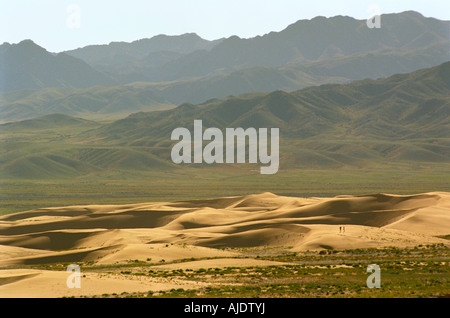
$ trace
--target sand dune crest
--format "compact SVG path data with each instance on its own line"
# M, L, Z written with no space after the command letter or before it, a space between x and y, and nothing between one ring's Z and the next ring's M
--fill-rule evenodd
M406 246L438 242L448 244L448 241L437 237L450 234L450 192L433 192L413 195L374 194L362 196L342 196L331 198L303 198L278 196L272 193L179 202L165 202L122 205L97 205L47 208L15 213L0 217L0 264L34 264L54 262L72 262L89 260L103 264L121 262L131 259L152 259L156 260L200 256L226 256L215 248L236 247L290 246L296 250L309 249L339 249L361 247ZM339 233L339 227L346 225L346 233ZM171 244L171 248L161 248L167 244ZM181 246L190 246L191 251Z

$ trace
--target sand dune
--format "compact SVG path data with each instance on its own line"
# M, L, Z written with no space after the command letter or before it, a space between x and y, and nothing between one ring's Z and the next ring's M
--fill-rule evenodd
M66 272L8 269L32 264L88 262L101 265L126 263L137 260L142 262L159 263L158 268L175 268L187 266L191 268L233 266L270 266L273 262L258 260L245 260L238 250L230 250L222 248L269 247L288 247L293 251L325 249L343 249L392 246L402 247L423 244L443 243L449 246L450 242L437 236L450 234L450 192L433 192L414 195L400 195L378 194L359 196L340 196L332 198L303 198L278 196L270 193L217 199L102 206L98 205L45 208L11 214L0 217L0 265L6 269L0 271L0 296L13 296L21 290L27 290L31 282L34 287L19 297L34 296L39 287L48 286L49 282L56 283L45 296L52 297L67 289L61 277L68 277ZM173 282L163 283L149 279L144 282L126 281L125 286L121 285L118 277L102 277L91 272L83 295L125 291L127 288L136 291L175 286ZM198 258L191 262L164 264L173 260ZM95 282L101 281L102 289L95 288ZM339 231L340 226L345 226L345 233ZM67 295L78 295L76 291L71 291Z
M435 237L450 233L450 193L434 192L414 195L397 195L379 194L360 196L341 196L333 198L302 198L277 196L271 193L204 200L101 206L97 205L47 208L11 214L0 217L0 264L34 264L56 262L94 261L102 264L122 262L128 259L153 260L199 257L222 257L227 253L215 248L238 247L290 246L297 250L326 248L333 249L391 246L407 246L448 241ZM339 233L339 225L346 227L346 233ZM168 243L172 244L169 249L163 247Z

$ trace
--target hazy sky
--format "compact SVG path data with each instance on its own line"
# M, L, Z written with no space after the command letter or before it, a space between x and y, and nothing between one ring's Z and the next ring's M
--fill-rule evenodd
M427 17L433 17L444 20L450 20L450 1L446 0L370 0L351 0L347 1L325 0L302 1L296 0L149 0L129 0L125 1L105 0L0 0L0 43L6 42L17 43L24 39L31 39L53 53L93 44L104 44L113 41L124 41L128 42L161 34L176 35L193 32L208 40L235 35L245 38L266 34L271 31L280 31L290 24L301 19L309 19L319 15L326 16L345 15L365 20L374 13L368 9L375 4L382 13L394 13L409 10L415 10Z

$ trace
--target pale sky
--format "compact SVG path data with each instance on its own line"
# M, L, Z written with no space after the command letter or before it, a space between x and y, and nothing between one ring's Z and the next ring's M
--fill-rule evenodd
M450 0L350 0L346 1L326 0L301 1L297 0L131 0L124 1L105 0L0 0L0 42L16 43L29 38L53 53L94 44L105 44L115 41L124 41L128 42L161 34L176 35L187 33L196 33L203 38L210 40L237 35L243 38L247 38L265 34L271 31L281 31L289 25L301 19L310 19L319 15L327 17L338 15L345 15L360 19L366 19L374 14L370 9L374 5L378 7L381 13L395 13L411 10L417 11L427 17L432 17L444 20L450 20Z

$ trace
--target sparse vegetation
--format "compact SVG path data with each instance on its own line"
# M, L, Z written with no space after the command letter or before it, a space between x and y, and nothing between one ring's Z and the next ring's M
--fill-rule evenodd
M318 252L302 252L264 257L268 259L289 262L289 264L277 266L266 266L211 268L202 268L193 271L189 269L165 270L150 270L147 275L172 279L192 280L210 283L213 285L197 289L172 289L168 291L141 293L132 293L126 297L253 297L331 297L335 298L346 297L438 297L450 294L450 289L444 286L450 286L449 248L441 245L434 245L429 247L405 249L394 248L345 250L330 254L322 254ZM378 289L369 289L366 285L367 275L366 270L367 266L375 261L381 267L382 287ZM130 275L142 275L136 267L136 272L126 273ZM409 257L401 260L397 259L398 255ZM391 254L399 249L400 254Z
M272 255L256 257L254 249L239 249L239 252L247 252L248 258L272 260L287 263L283 265L262 266L198 268L193 270L188 268L166 269L158 269L156 264L135 263L108 265L108 273L114 273L126 276L144 276L174 280L203 282L211 285L195 289L175 288L170 290L150 291L143 293L126 293L97 296L106 298L127 297L238 297L331 297L335 298L346 297L440 297L450 294L450 248L442 244L433 244L428 246L405 248L380 248L337 250L333 253L322 253L315 251L290 252L278 254L274 248ZM381 289L370 289L366 286L367 272L367 265L377 263L381 269ZM105 272L105 266L83 265L84 271L93 272ZM66 266L61 264L32 266L33 268L60 269ZM166 264L181 264L192 260L186 259ZM194 259L195 262L203 259Z

